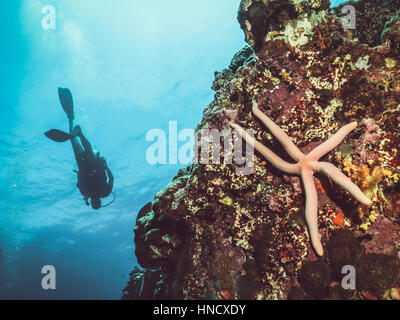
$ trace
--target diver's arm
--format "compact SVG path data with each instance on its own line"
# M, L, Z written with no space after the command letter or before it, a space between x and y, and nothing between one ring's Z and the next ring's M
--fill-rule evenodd
M109 181L108 180L108 184L109 184L113 185L114 181L114 177L111 171L108 167L107 165L106 168L107 169L105 169L107 173Z
M107 173L108 177L108 183L107 183L109 190L108 194L111 193L112 189L113 189L114 177L111 171L108 167L107 164L105 169Z
M86 205L89 206L90 205L88 199L89 201L89 197L88 196L84 196L84 200Z

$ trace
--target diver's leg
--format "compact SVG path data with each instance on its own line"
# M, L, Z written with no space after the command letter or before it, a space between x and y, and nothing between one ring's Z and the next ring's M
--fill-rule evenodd
M79 130L79 136L81 140L84 150L88 160L91 162L94 162L95 158L95 157L91 143L89 142L87 138L83 135L82 130Z
M59 98L60 98L60 102L63 108L67 115L69 123L69 132L71 135L75 135L74 132L75 127L74 126L74 113L73 100L72 95L69 89L58 88ZM81 170L82 164L82 154L84 151L84 149L79 141L78 137L75 136L75 138L70 139L72 146L74 154L79 170Z
M72 134L73 134L74 128L74 119L70 118L68 118L69 122L69 133Z
M82 155L84 152L84 150L82 146L77 137L71 139L72 149L73 147L74 154L79 171L81 171L82 167L82 163L83 159L82 160Z
M81 158L81 154L85 151L84 150L77 137L76 137L72 139L71 138L71 142L75 156L77 162L81 161L80 160ZM79 163L78 164L79 167ZM79 158L79 161L78 160Z
M78 137L73 137L75 138L70 139L74 153L75 157L79 170L81 169L82 154L84 151L84 150L80 142L79 141ZM72 134L73 134L74 130L74 126L73 119L69 118L69 133Z

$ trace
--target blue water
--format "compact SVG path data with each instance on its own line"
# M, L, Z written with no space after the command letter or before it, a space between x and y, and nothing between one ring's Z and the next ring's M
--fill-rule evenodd
M170 181L182 164L150 166L146 160L146 150L150 144L145 138L148 130L158 127L168 132L168 121L178 120L178 130L195 127L200 120L204 107L214 99L211 87L214 71L219 71L228 65L233 54L244 46L244 37L235 18L239 1L227 0L214 1L158 0L149 1L129 0L110 1L106 0L5 0L1 5L0 97L0 298L35 299L118 299L132 269L137 263L134 253L133 230L137 211ZM72 171L76 166L70 144L58 144L46 139L43 133L51 128L67 130L67 119L59 104L57 86L70 88L74 97L77 121L93 144L106 157L115 177L116 202L111 206L96 212L85 206L81 195L76 187L76 176ZM41 288L41 267L52 264L56 269L57 290L46 291ZM42 29L42 6L52 4L56 10L56 29Z

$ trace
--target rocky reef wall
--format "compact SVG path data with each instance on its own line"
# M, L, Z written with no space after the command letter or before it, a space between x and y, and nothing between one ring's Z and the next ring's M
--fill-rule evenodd
M123 294L123 299L399 299L400 257L400 27L400 1L351 1L357 12L357 28L344 31L340 7L331 10L326 0L241 0L238 16L248 46L236 54L228 68L215 74L215 98L204 110L203 119L195 130L199 138L203 129L225 130L233 122L255 131L255 138L288 162L293 162L273 135L251 112L253 102L285 131L302 152L307 153L349 122L358 121L358 127L338 146L324 157L324 161L332 163L350 178L374 204L370 206L363 205L325 176L318 174L314 177L318 195L318 224L325 255L319 258L312 249L304 215L305 195L299 176L287 174L277 169L256 152L251 174L237 175L238 164L194 164L184 169L139 212L134 232L137 259L143 269L135 268ZM345 290L340 285L343 265L353 265L357 273L357 289ZM226 150L221 146L218 154L222 159Z

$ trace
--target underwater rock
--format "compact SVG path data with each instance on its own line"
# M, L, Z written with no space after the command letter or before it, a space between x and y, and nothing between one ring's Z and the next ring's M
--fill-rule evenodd
M239 11L239 20L254 51L248 47L237 53L229 68L216 73L212 87L215 92L214 100L205 108L202 120L196 128L196 149L210 141L201 135L204 129L230 130L229 123L234 122L254 131L255 138L285 160L292 161L279 142L251 112L253 102L281 128L285 131L302 152L308 153L347 123L358 121L358 127L338 146L323 157L323 161L332 163L350 178L374 204L369 207L358 203L350 194L319 173L314 177L318 195L318 226L326 256L318 260L311 246L304 214L305 196L299 176L282 173L256 152L248 175L236 174L243 164L235 161L231 164L197 162L179 171L177 175L138 216L135 229L136 254L143 271L157 269L161 272L166 298L193 299L364 299L370 297L385 298L384 290L398 291L397 266L393 259L400 251L400 149L400 59L397 53L398 33L397 18L383 14L375 18L382 20L382 31L389 18L383 38L386 42L375 46L354 38L352 33L343 29L341 19L327 8L327 1L309 0L268 1L242 0ZM361 278L360 287L346 292L339 288L343 264L352 264ZM231 154L222 144L213 148L221 160ZM275 11L277 3L287 5L287 14L279 18ZM372 273L380 280L370 287L362 281ZM380 277L383 263L390 277Z
M400 55L400 0L399 2L399 9L395 15L394 14L391 20L386 23L383 31L381 35L382 42L384 43L389 40L389 45L391 48L394 54L399 55Z
M161 300L166 299L167 295L167 287L164 282L162 273L160 269L151 269L141 270L137 267L130 273L130 279L126 287L124 288L123 293L122 300Z
M253 49L249 46L245 46L242 50L235 54L230 64L229 69L231 70L233 74L236 73L239 68L246 65L254 59L254 53Z
M308 295L316 299L322 299L326 297L328 292L328 287L331 282L331 270L328 264L321 260L317 260L315 261L309 261L304 264L301 269L298 276L298 280L301 286Z
M365 251L364 247L362 247L361 242L356 239L353 232L349 230L345 229L337 229L332 232L329 240L327 244L327 251L330 264L332 269L333 275L337 280L341 280L342 276L342 270L343 266L350 265L355 265L358 260Z
M361 257L356 264L357 276L357 288L362 291L367 291L378 296L384 294L386 290L393 288L400 279L400 260L396 257L380 254L368 254Z
M245 40L257 51L260 49L268 32L273 31L279 31L293 19L297 18L299 15L311 12L313 10L324 10L329 7L330 1L328 0L306 0L302 1L292 0L283 0L279 1L267 0L242 0L239 7L238 16L239 23L245 34Z
M129 299L134 296L143 299L168 299L176 299L181 298L182 293L176 291L176 287L180 284L183 275L190 270L190 265L185 262L187 253L187 248L190 243L190 232L185 222L175 221L158 213L153 204L148 202L138 213L135 229L135 252L138 262L145 270L136 269L131 273L129 282L124 291L123 299ZM148 288L154 287L152 292L143 291L143 283L149 284ZM158 283L153 281L155 271L158 276ZM155 284L159 285L156 289Z
M400 10L400 0L350 0L352 1L347 1L334 8L335 12L340 16L345 16L347 13L342 14L342 9L344 6L351 5L355 8L356 20L356 25L355 29L350 30L354 37L357 38L361 42L367 44L372 47L381 44L382 39L381 35L386 28L385 24L395 16L397 11Z
M160 215L151 210L151 202L150 205L148 204L139 212L135 229L135 245L136 249L135 253L141 266L148 268L155 268L163 266L165 267L169 266L180 252L185 243L187 231L185 225L186 223L174 221L162 215Z
M302 288L298 287L293 287L289 293L288 292L287 300L311 300L311 299Z

